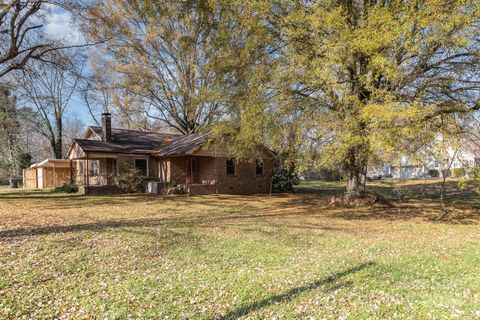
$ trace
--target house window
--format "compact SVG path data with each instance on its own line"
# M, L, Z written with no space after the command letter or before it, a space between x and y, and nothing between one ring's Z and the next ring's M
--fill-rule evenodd
M89 174L91 177L95 177L99 175L99 165L98 160L92 160L90 163L89 170Z
M226 161L227 175L231 176L235 175L235 163L233 158L229 158L231 159L227 159Z
M79 164L79 174L84 174L84 165L83 161L80 161Z
M114 175L118 173L117 163L117 159L107 159L106 162L106 173L111 174L109 175Z
M135 159L135 169L139 171L140 174L146 177L148 177L148 160L146 159Z
M117 174L118 172L117 160L115 158L112 162L112 172L113 174Z
M260 160L256 160L256 175L259 176L264 174L264 171L263 162L260 158Z

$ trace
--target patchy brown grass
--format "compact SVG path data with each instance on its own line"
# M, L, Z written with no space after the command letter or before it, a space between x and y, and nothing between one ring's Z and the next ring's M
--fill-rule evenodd
M394 201L393 207L378 205L352 208L329 206L329 198L340 190L342 184L313 182L301 185L297 193L251 196L150 196L146 195L84 196L35 191L1 192L0 197L0 267L3 275L0 280L0 318L227 318L303 318L312 317L364 319L407 318L480 318L480 230L477 198L473 193L459 191L450 183L447 200L452 214L443 223L434 221L441 211L436 195L438 184L403 184L409 193L402 201ZM393 200L396 194L391 183L375 182L371 187Z

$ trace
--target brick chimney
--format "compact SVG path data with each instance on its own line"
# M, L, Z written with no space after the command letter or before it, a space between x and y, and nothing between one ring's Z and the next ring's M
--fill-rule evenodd
M102 116L102 141L107 142L111 142L111 114L109 113L103 113Z

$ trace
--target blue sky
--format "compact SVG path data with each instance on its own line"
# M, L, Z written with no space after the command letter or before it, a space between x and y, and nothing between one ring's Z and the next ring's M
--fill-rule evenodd
M48 5L47 8L47 12L45 15L45 23L44 27L47 34L51 37L62 40L66 40L71 43L78 44L84 43L85 41L78 29L74 26L72 17L70 13L60 8ZM93 124L93 121L87 108L81 96L73 96L69 104L68 115L72 117L74 113L87 125ZM84 49L88 51L88 48Z

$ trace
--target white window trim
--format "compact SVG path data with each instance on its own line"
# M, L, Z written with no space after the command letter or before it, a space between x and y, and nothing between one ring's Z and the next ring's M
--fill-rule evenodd
M136 160L146 160L147 168L147 172L145 173L147 173L145 177L148 178L149 176L149 158L134 158L134 166L136 170L136 166L135 164Z
M95 177L100 176L100 164L99 160L90 160L89 166L88 171L89 169L89 174L91 177ZM92 165L93 167L95 163L97 173L95 174L93 174L95 171L93 168L92 170Z

